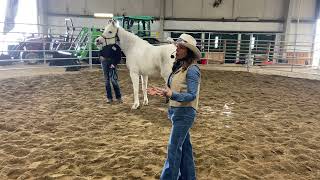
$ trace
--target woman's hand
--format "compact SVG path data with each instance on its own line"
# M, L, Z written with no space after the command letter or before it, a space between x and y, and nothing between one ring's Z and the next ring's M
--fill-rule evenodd
M164 95L170 98L171 97L173 93L171 89L169 87L166 87L165 91L164 89Z
M149 95L156 96L164 96L163 92L164 90L164 89L157 87L150 87L152 88L147 88L147 92Z
M147 91L148 94L153 96L157 95L155 96L159 96L163 97L166 96L170 98L172 95L172 90L168 87L165 88L165 89L157 87L150 87L152 88L148 88Z

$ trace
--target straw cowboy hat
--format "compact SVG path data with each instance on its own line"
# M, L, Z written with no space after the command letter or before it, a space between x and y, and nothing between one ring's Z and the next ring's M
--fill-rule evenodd
M179 38L175 41L175 44L180 44L186 47L194 53L197 58L200 58L201 57L201 53L199 49L196 46L197 42L196 41L191 35L187 34L181 34Z

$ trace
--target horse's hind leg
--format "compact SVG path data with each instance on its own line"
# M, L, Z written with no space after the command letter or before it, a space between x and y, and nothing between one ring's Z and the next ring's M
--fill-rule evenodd
M139 75L135 73L130 72L130 76L132 81L134 93L134 104L132 105L132 109L136 109L139 108L140 104L139 103Z
M144 98L143 105L148 105L148 103L147 90L146 92L148 81L148 76L144 75L142 77L141 75L142 83L142 90Z

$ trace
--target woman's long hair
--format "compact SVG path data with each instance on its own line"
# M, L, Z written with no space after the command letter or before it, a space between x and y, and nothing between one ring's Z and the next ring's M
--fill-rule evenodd
M182 71L183 71L187 70L190 65L199 60L194 53L194 52L189 49L186 50L188 50L187 53L186 57L181 60L182 62Z

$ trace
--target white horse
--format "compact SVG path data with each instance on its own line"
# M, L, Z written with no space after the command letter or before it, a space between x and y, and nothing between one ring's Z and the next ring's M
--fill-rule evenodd
M101 44L104 46L106 42L117 37L120 41L119 45L121 49L126 56L126 64L129 70L131 79L133 84L134 100L134 104L132 105L132 109L136 109L140 107L139 98L139 76L141 76L142 83L142 90L144 98L143 105L148 105L147 88L148 76L158 74L160 73L166 83L172 70L173 63L175 59L172 55L176 56L175 55L176 47L172 44L163 45L159 46L154 46L150 44L146 41L135 35L125 30L121 27L117 27L115 21L110 21L107 25L102 35L96 39L96 44Z

